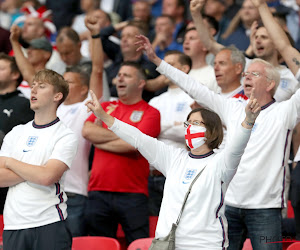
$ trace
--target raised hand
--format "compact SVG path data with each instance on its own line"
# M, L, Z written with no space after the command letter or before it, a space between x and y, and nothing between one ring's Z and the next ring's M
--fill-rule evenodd
M15 25L13 25L10 30L11 34L10 35L10 41L13 42L18 42L21 35L21 28L19 26Z
M254 6L257 8L264 3L265 3L265 0L251 0Z
M96 35L99 34L99 33L101 29L101 20L92 13L92 14L87 15L85 18L85 26L88 28L92 35Z
M157 57L153 48L148 38L142 35L138 35L136 36L137 42L135 42L135 45L138 45L138 47L136 51L141 51L141 50L145 52L149 60L151 61L158 66L161 62L161 59Z
M87 112L88 112L92 111L96 117L101 119L101 114L102 116L103 112L105 113L95 94L92 90L90 90L90 94L92 99L87 101L85 104L87 107Z
M261 110L261 108L257 100L254 96L254 89L255 91L254 87L251 92L251 93L248 104L246 105L245 110L246 116L245 120L247 125L251 124L253 125Z
M201 12L206 2L206 0L191 0L190 3L190 11L192 16L202 15L201 14Z

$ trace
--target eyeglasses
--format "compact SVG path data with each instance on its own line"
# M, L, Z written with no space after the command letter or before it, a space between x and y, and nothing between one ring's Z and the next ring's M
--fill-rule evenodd
M205 123L201 121L195 121L191 122L185 121L184 124L185 129L186 128L190 125L199 126L205 126Z
M265 76L267 79L272 80L272 79L258 72L243 72L242 75L244 77L250 76L251 74L251 78L253 75L254 78L258 78L262 76Z

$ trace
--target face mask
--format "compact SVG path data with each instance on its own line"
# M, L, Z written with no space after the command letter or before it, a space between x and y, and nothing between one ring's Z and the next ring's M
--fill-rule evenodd
M187 146L191 149L193 149L197 148L201 146L205 143L206 139L205 135L206 129L206 128L201 126L197 126L189 124L187 128L185 130L185 137Z

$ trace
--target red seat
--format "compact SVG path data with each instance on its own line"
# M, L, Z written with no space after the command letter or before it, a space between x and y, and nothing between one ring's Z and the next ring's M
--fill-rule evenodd
M148 250L152 242L153 238L140 238L142 239L138 239L134 241L129 245L127 250Z
M3 232L4 226L3 215L0 215L0 247L3 246ZM1 247L0 249L2 249Z
M74 237L73 240L72 246L72 250L121 250L121 248L119 242L115 239L107 237L89 236L85 236L87 237Z
M250 239L248 237L244 243L243 248L243 250L253 250Z
M300 250L300 242L296 242L290 245L289 246L287 249L288 250Z

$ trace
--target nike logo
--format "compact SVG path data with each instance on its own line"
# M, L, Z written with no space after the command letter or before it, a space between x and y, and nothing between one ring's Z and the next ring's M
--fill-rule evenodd
M3 112L4 113L9 117L10 117L12 112L14 111L11 109L10 110L4 109Z
M186 184L191 183L189 182L182 181L184 182L181 183Z
M33 150L24 150L23 148L23 152L28 152Z

